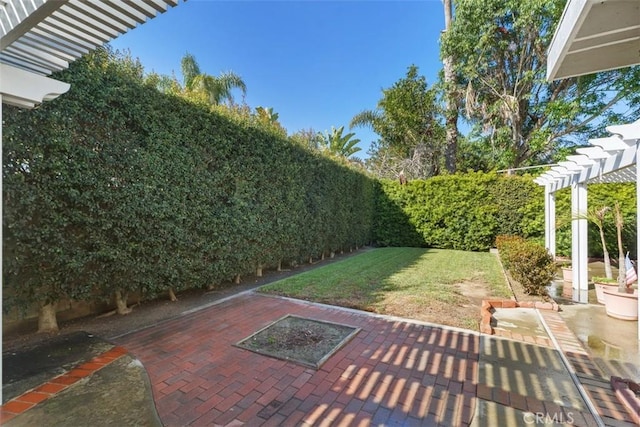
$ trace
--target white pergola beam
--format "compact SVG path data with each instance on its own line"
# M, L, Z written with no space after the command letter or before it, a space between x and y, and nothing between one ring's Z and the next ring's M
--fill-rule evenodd
M568 0L548 51L547 62L547 80L555 80L640 64L640 2L636 0Z
M28 72L21 69L0 63L0 94L2 94L2 102L7 104L25 108L32 108L36 105L55 98L69 90L70 84Z
M170 7L177 5L179 0L96 0L92 1L80 0L1 0L7 4L0 8L0 62L8 64L44 75L67 68L69 63L91 50L103 45L109 41L165 11Z
M618 135L624 140L629 140L632 142L640 137L640 120L633 123L621 125L613 125L606 127L607 131L613 134Z
M69 0L61 0L57 1L46 1L38 5L36 9L21 19L20 15L13 18L20 20L11 28L7 28L0 37L0 51L4 50L4 49L25 34L43 20L64 5Z
M584 147L576 149L576 152L581 155L583 155L590 159L595 160L605 159L611 156L611 154L606 152L600 147L593 146L591 147Z

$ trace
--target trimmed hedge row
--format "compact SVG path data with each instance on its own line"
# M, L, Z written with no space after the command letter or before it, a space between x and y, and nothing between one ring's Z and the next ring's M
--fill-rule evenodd
M472 173L440 176L425 180L416 180L402 186L398 181L381 180L380 189L381 193L377 199L374 233L375 240L381 245L396 246L424 246L465 250L486 250L493 245L497 235L517 235L544 244L544 190L528 176L505 176L494 173ZM626 248L634 255L636 232L636 201L635 184L589 184L588 205L594 207L605 205L613 206L616 201L620 202L625 220L624 239ZM570 189L563 189L556 194L557 240L557 254L571 255L571 222ZM589 230L589 256L602 256L602 251L597 227L590 225ZM609 248L616 247L615 226L611 215L605 226L605 232Z
M492 246L497 234L518 234L530 237L543 236L544 219L538 216L543 212L543 190L529 178L500 176L494 173L473 173L441 176L426 180L416 180L403 185L395 181L381 181L382 196L378 200L374 234L376 241L383 245L396 246L424 246L465 250L486 250Z
M139 291L148 296L167 291L212 286L263 267L300 262L371 242L376 183L363 173L295 145L281 135L245 121L228 117L145 86L141 66L128 58L106 50L100 50L74 63L69 69L56 77L72 84L69 93L32 111L5 107L3 135L4 205L4 309L51 303L66 297L78 300L110 297L115 292Z

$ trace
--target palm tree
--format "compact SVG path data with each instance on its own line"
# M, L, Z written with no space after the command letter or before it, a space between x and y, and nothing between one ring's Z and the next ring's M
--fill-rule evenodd
M349 133L343 136L344 126L342 126L336 130L333 126L331 132L319 133L319 140L321 148L335 155L347 158L352 155L361 150L361 148L356 146L360 141L359 139L352 139L355 135L355 133Z
M260 106L255 108L258 119L263 122L273 124L278 123L279 114L273 110L272 106L267 108Z
M227 100L233 103L232 89L240 89L245 96L246 92L246 85L240 76L230 71L221 73L219 76L214 76L201 72L200 68L194 56L190 53L186 53L181 60L181 66L184 82L184 87L187 92L198 93L206 97L207 102L212 105L218 105Z

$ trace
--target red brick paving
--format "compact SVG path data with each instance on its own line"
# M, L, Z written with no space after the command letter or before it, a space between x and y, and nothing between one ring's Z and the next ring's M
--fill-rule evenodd
M149 373L160 419L168 426L226 425L235 421L254 426L283 425L369 425L376 423L387 425L469 425L474 413L480 338L476 334L433 326L392 320L347 310L249 293L197 312L121 338L118 342L141 360ZM287 314L292 314L360 327L361 331L318 370L267 357L232 345Z
M125 349L121 347L114 347L104 353L88 362L82 364L70 371L53 378L35 389L27 392L8 401L0 406L0 425L5 423L30 409L36 405L54 396L77 382L81 379L94 373L98 370L127 353Z
M0 406L0 425L46 400L117 359L129 350L143 362L151 379L157 409L165 426L201 425L252 426L290 425L309 426L429 425L468 426L474 415L477 398L493 401L523 411L557 413L565 409L555 404L478 383L479 337L473 333L431 325L396 320L338 308L255 294L248 294L119 339L124 346L114 348L95 358ZM335 354L318 370L263 356L232 346L237 342L286 314L294 314L356 326L362 329L353 340ZM606 426L625 427L634 425L606 379L556 311L541 310L543 317L601 416ZM571 411L575 425L595 426L595 421L589 412ZM548 346L547 341L536 344Z

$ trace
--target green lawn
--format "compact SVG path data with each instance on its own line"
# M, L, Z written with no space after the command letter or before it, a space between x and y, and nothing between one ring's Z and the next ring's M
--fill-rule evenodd
M463 327L475 328L480 309L479 300L488 297L509 297L509 290L496 257L489 253L417 248L380 248L366 251L338 262L330 264L290 277L260 288L261 292L269 293L318 302Z

